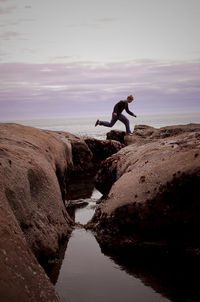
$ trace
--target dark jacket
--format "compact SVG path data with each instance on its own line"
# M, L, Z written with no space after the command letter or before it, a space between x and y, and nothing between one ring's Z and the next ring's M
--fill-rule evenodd
M125 109L127 113L133 116L135 115L130 111L128 107L128 103L124 100L119 101L114 107L113 112L114 113L115 111L115 114L116 112L118 117L122 112L124 109Z

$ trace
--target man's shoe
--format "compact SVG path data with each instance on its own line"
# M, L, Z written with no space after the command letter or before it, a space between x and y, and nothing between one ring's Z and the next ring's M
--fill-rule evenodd
M95 128L98 124L99 126L99 120L97 120L95 124Z
M130 136L133 136L133 133L129 133L126 135Z

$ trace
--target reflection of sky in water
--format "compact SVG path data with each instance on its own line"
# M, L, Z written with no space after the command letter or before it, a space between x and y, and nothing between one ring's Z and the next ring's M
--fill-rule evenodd
M153 291L150 287L145 286L140 280L128 274L123 270L113 261L102 253L100 248L94 236L91 232L84 229L75 229L73 232L68 244L66 252L56 285L56 289L61 297L61 301L80 302L111 302L109 301L118 302L126 301L124 302L165 302L169 301ZM94 213L96 205L96 201L103 195L95 189L94 190L91 197L85 200L89 202L86 207L77 209L75 220L83 224L87 223L90 220Z
M101 250L95 238L91 232L83 229L75 229L70 239L60 272L58 280L56 284L56 289L61 297L61 301L79 302L111 302L109 301L120 302L124 301L129 302L167 302L169 300L154 292L152 288L146 286L138 279L129 275L124 271L108 257L101 253Z
M80 222L82 224L86 224L92 217L95 211L96 206L96 202L100 197L101 199L102 194L98 191L95 188L93 192L93 193L90 199L86 199L86 201L89 201L89 203L86 207L79 209L76 210L76 214L75 217L76 222Z

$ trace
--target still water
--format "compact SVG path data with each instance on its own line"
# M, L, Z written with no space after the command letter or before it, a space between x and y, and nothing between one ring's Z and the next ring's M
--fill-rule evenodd
M150 286L144 285L140 278L137 278L129 274L120 266L109 257L103 254L99 245L91 231L87 231L83 228L77 227L73 232L69 241L67 247L57 281L55 285L56 289L60 296L62 302L113 302L130 302L163 302L172 301L155 292ZM89 203L86 207L75 209L75 221L84 224L88 222L92 216L96 206L96 202L102 195L94 189L90 197L84 199Z

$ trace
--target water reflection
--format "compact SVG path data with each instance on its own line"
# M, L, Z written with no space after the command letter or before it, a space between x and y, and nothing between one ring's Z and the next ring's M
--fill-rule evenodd
M94 213L96 206L96 204L97 200L101 198L102 194L94 188L94 176L82 176L78 179L76 178L71 180L72 183L69 185L68 192L68 196L67 194L68 200L66 201L67 209L67 210L71 218L76 222L78 222L82 224L86 224L92 217Z
M119 302L123 301L132 302L194 302L200 301L199 288L200 281L199 276L199 257L192 257L187 256L176 249L157 248L157 249L151 247L145 248L114 249L107 249L103 243L97 241L92 233L82 228L76 228L73 232L68 244L66 243L62 248L57 262L49 274L61 298L61 301L80 302L108 302L112 301ZM96 202L101 196L99 192L94 189L94 185L93 178L90 179L84 178L76 181L70 188L68 196L72 199L83 199L84 203L80 203L78 207L72 207L70 214L74 217L75 221L85 225L93 214L96 206Z
M150 287L146 286L137 278L133 277L120 269L110 258L103 255L99 246L92 233L83 229L75 229L73 233L68 245L66 253L57 283L56 284L56 289L61 297L61 301L82 302L109 302L111 301L120 302L124 301L129 302L166 302L170 300L164 298Z
M66 240L60 247L59 252L55 260L54 258L51 263L51 259L48 263L48 265L49 266L45 267L45 270L52 283L55 285L58 279L60 272L60 271L66 251L68 243L68 240Z
M106 249L106 247L101 244L101 248L103 253L111 258L114 262L120 266L122 270L127 272L128 274L140 279L145 285L150 286L157 292L160 293L172 301L177 302L200 302L200 293L199 289L200 283L200 278L199 274L200 268L200 260L198 255L190 254L174 248L154 248L150 247L142 248L129 248L117 250Z

